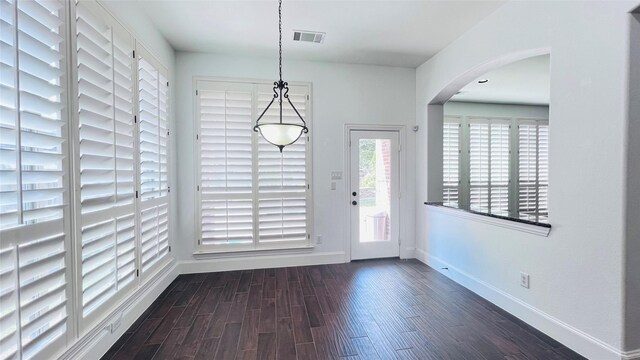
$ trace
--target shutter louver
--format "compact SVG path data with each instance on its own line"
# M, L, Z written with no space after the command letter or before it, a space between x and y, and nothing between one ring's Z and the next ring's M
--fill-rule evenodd
M0 19L2 26L0 46L1 53L0 67L0 148L0 225L3 229L21 224L20 175L20 162L18 151L19 124L18 119L18 86L17 82L18 74L16 59L17 50L15 38L16 34L15 5L14 1L1 1Z
M0 359L22 359L43 358L62 349L66 344L68 316L66 252L65 245L69 235L66 231L68 195L66 191L67 149L65 95L66 70L65 25L66 14L64 1L14 1L2 0L0 4L0 22L2 29L0 36L0 186Z
M258 243L264 243L290 241L304 241L307 236L307 217L306 213L307 203L306 194L307 190L306 165L307 136L303 134L295 143L287 146L285 151L280 152L278 148L269 143L262 137L258 136L258 185L259 209L258 214L259 222L258 235ZM307 89L303 87L290 86L289 98L303 118L306 118L307 94ZM257 95L258 113L262 113L273 97L273 92L269 86L259 86ZM295 112L287 101L283 101L283 123L299 123L300 121ZM273 105L264 115L261 121L268 123L274 123L279 122L279 107Z
M168 150L169 142L168 113L169 89L166 77L156 64L154 59L142 47L136 50L138 61L138 95L139 125L139 163L140 197L139 201L140 213L140 224L141 268L143 275L147 273L168 254L169 242Z
M469 148L470 168L470 208L485 211L489 208L489 126L488 121L475 121L469 124L470 133L469 131L470 144Z
M168 117L169 91L168 82L165 76L161 73L159 73L159 114L158 118L159 128L159 185L160 192L159 196L167 196L169 187L168 176L168 151L169 129Z
M510 128L509 124L492 121L490 125L491 132L490 135L490 208L492 213L504 212L508 212L509 208L509 187L510 169L509 171Z
M547 203L548 185L548 144L549 138L548 123L541 121L522 121L519 126L518 143L519 158L518 167L518 208L521 218L534 221L544 222L548 221L548 207Z
M301 197L297 198L269 199L259 200L259 211L260 225L259 227L261 243L277 241L304 241L307 235L306 216L306 198Z
M20 125L23 223L30 224L62 217L63 195L63 144L65 137L62 133L62 110L64 106L62 102L62 61L64 28L63 24L64 8L63 3L51 1L46 2L22 1L18 3L18 42Z
M133 49L133 38L122 27L110 19L100 7L93 3L81 2L76 7L76 22L78 83L80 180L81 234L82 239L81 260L83 317L92 319L100 315L95 310L110 303L115 298L125 296L127 285L133 283L135 268L135 204L134 121L133 117L134 93L134 65L131 56Z
M150 268L168 253L168 204L161 205L152 207L141 212L140 219L141 257L143 273Z
M525 124L523 123L519 125L519 134L518 138L519 144L519 165L518 176L519 174L518 195L519 211L522 216L529 218L531 213L535 213L537 207L536 202L537 154L537 128L535 124Z
M469 133L470 143L469 147L470 169L470 205L472 209L486 211L493 213L506 213L509 209L509 161L510 127L507 120L491 119L472 119L469 125Z
M54 340L62 337L66 332L67 315L66 308L66 297L64 231L53 235L47 235L19 246L20 298L21 327L23 354L23 359L28 359L34 356Z
M443 125L443 203L454 206L458 205L460 193L460 128L461 124L459 118L447 117Z
M548 197L549 175L549 125L540 123L538 127L538 207L538 221L543 222L548 222Z
M17 269L15 247L6 246L1 242L0 255L0 360L13 359L17 358L18 348L18 310L15 305L18 304L17 283Z
M143 200L153 199L159 196L160 186L160 176L159 171L160 167L159 130L159 116L158 71L144 58L140 57L138 63L138 82L139 102L140 124L139 139L140 153L140 166L141 196Z
M201 243L205 245L238 245L253 243L252 188L252 139L253 135L252 100L251 85L229 90L201 90L198 97L200 113L200 156L201 208L202 236Z

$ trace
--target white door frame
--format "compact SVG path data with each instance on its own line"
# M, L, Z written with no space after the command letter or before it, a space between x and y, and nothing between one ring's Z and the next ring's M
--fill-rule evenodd
M406 127L403 125L385 125L363 124L346 124L344 135L344 163L345 193L344 204L346 223L346 234L344 244L345 262L351 262L351 219L350 215L351 207L351 195L350 186L351 178L349 173L349 169L351 162L351 153L349 144L351 131L393 131L398 133L399 145L398 143L399 151L398 178L399 188L399 204L398 217L400 257L404 252L404 242L402 238L403 234L401 223L402 216L405 215L403 211L405 207L403 196L406 192L406 157L404 149L406 142Z

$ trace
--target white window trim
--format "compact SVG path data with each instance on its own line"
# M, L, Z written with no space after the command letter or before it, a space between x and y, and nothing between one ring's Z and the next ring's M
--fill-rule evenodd
M198 97L197 98L198 83L231 83L254 84L254 94L258 86L262 85L273 86L273 80L255 79L223 78L218 77L195 76L192 82L192 104L194 125L193 130L194 178L192 186L194 194L194 221L195 235L193 241L194 250L193 255L198 258L211 258L206 254L256 253L261 254L281 250L293 251L313 248L314 221L313 210L313 169L312 165L313 157L312 151L313 147L313 122L312 118L313 110L312 105L313 91L311 82L287 82L291 86L302 86L308 88L308 96L306 106L305 119L308 130L305 153L306 157L306 178L308 189L306 193L306 200L307 238L306 242L297 241L279 242L275 244L260 244L257 234L257 227L254 223L254 230L253 243L246 245L227 245L223 246L207 245L202 245L200 240L202 232L201 214L200 169L200 144L199 137L200 129ZM252 144L253 148L252 173L257 174L258 162L256 158L259 134L254 132ZM257 97L252 99L252 116L254 122L257 117ZM258 191L252 191L252 197L254 208L258 203ZM257 176L253 176L252 190L257 188Z

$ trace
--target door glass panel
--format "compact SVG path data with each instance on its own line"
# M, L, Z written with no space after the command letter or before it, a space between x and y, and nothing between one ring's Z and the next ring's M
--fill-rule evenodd
M359 242L390 241L391 187L391 139L359 139Z

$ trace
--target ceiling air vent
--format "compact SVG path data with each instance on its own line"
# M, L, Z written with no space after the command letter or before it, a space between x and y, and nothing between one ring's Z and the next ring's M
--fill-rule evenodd
M325 33L320 32L302 31L294 30L294 34L293 39L294 41L309 42L318 43L322 43L324 39L325 35Z

